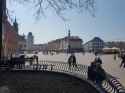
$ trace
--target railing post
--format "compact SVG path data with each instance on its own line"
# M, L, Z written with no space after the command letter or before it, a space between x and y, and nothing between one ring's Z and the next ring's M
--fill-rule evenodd
M51 72L53 69L53 65L51 63Z

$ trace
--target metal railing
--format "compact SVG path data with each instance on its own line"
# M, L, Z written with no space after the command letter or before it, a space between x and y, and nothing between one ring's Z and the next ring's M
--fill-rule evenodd
M108 78L103 82L103 86L108 93L125 93L125 89L123 85L115 78L110 75L108 75Z
M39 60L39 64L25 65L24 64L21 68L17 68L19 67L15 65L13 69L14 70L39 70L44 71L42 70L48 71L52 71L57 72L64 73L75 76L82 79L89 81L88 78L88 67L87 65L77 64L77 67L72 67L70 68L68 64L66 62L52 61L45 60L41 60L40 62ZM125 93L125 89L116 78L113 77L109 74L107 74L107 76L106 80L103 81L102 86L102 88L106 91L104 92L111 93ZM92 83L91 80L90 82ZM95 84L94 82L93 85Z

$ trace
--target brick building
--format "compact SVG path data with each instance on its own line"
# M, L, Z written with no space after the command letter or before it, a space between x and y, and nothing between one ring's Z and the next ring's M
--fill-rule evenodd
M4 51L4 56L9 57L11 55L17 54L16 53L18 45L18 40L17 39L18 33L17 33L14 25L12 25L6 18L6 21L4 23L4 39L3 43Z

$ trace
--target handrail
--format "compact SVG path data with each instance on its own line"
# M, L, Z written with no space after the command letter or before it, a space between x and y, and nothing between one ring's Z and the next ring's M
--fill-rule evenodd
M76 74L81 76L83 78L87 80L88 79L87 75L88 77L88 66L86 65L78 64L76 69L74 68L73 68L69 70L68 68L68 64L65 62L56 62L44 60L45 61L40 61L41 64L45 63L48 64L48 63L51 64L55 64L55 67L57 67L57 69L55 69L57 71L62 70L64 72L71 72L75 74L76 76ZM117 79L113 77L109 74L107 74L107 76L106 80L103 81L102 87L109 93L125 93L125 89L124 88ZM54 72L54 68L53 70Z
M108 91L111 93L125 93L125 89L123 85L114 77L109 74L107 74L107 80L106 78L107 83L107 86L105 87L107 90ZM105 83L105 85L106 85L106 84ZM109 85L109 86L108 87L108 85Z

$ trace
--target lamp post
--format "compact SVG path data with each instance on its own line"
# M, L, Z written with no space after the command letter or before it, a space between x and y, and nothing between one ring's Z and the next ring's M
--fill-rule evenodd
M71 34L69 29L68 34L68 53L71 53L71 49L70 40Z

